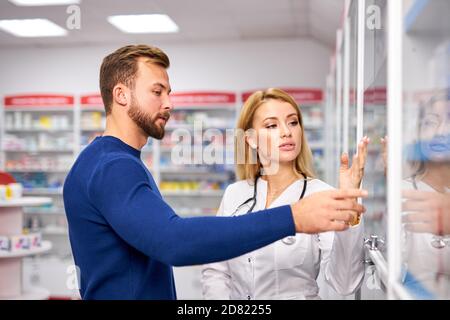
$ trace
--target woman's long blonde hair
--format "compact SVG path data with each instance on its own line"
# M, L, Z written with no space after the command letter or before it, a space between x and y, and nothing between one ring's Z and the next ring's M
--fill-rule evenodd
M294 170L299 175L304 175L311 178L315 176L313 165L312 153L306 138L303 125L302 115L298 105L292 97L281 89L274 88L270 88L264 91L257 91L250 96L244 104L240 113L237 125L238 132L246 132L250 129L252 129L254 116L256 111L261 105L270 100L276 100L288 103L293 106L297 113L301 128L301 150L294 163ZM240 141L243 137L236 136L235 145L236 173L238 180L247 180L254 181L260 174L262 165L258 156L254 149L252 149L246 141ZM236 159L244 159L243 164Z

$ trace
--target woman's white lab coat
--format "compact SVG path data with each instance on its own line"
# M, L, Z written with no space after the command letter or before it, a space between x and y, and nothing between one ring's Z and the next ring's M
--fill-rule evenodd
M405 282L407 286L411 285L414 286L416 281L438 297L446 299L450 299L450 289L448 285L450 277L450 248L433 248L432 243L435 236L430 233L416 233L403 230L402 236L403 244L403 278L408 271L414 278L411 283ZM432 187L422 181L418 180L416 182L417 190L427 192L436 192ZM412 190L416 189L411 179L403 180L403 190Z
M311 235L298 233L294 236L277 241L265 247L230 260L204 265L202 272L203 297L206 299L318 299L319 288L316 282L321 267L325 279L339 294L346 295L353 293L361 284L364 274L363 228L362 223L343 232L328 232ZM239 181L229 186L226 190L218 212L219 216L245 215L252 203L243 206L236 212L237 208L245 201L253 196L254 187L245 181ZM303 178L292 184L271 204L269 208L291 204L297 201L302 193ZM257 183L257 201L253 212L263 210L266 204L267 188L267 182L260 178ZM315 192L329 190L333 188L318 179L308 179L305 197Z

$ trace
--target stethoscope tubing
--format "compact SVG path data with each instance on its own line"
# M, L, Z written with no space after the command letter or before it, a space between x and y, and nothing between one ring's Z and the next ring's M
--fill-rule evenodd
M257 184L259 176L258 175L255 179L254 184L253 196L250 198L246 200L240 205L236 208L235 212L232 215L234 216L241 207L252 201L253 201L252 205L246 213L246 214L251 213L256 205L257 191ZM281 240L284 244L289 245L293 245L296 241L296 237L294 236L289 236L287 237L286 237ZM307 180L306 175L302 174L304 178L303 189L301 194L299 198L299 200L303 199L304 196L306 192L307 186Z

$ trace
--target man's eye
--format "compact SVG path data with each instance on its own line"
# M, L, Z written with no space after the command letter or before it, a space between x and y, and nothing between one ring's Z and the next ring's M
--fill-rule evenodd
M162 92L160 91L154 91L155 95L160 96Z

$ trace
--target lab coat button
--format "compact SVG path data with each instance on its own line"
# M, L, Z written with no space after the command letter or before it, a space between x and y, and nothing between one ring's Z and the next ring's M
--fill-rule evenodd
M251 296L249 294L247 297L248 300L251 300Z
M251 263L251 258L248 258L248 262Z

